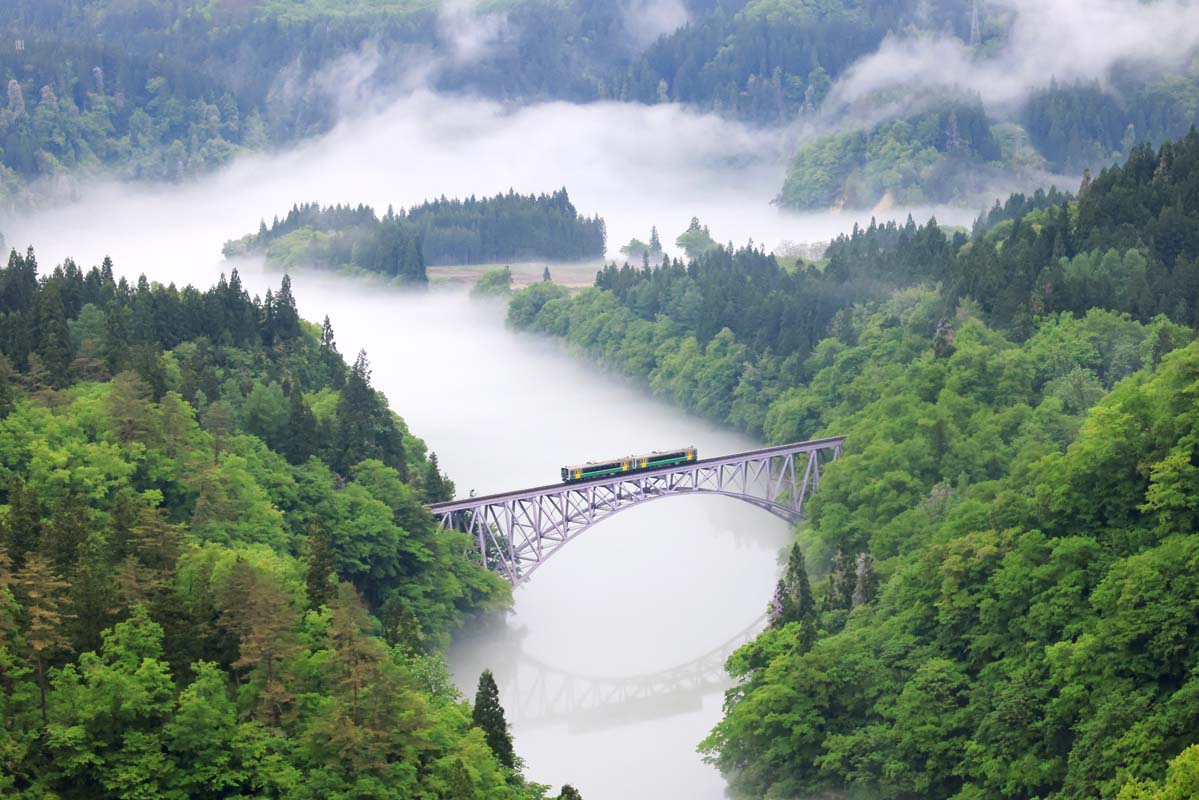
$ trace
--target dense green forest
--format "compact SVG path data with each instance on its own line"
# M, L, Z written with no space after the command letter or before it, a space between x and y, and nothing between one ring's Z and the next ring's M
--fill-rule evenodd
M7 797L541 798L545 789L523 780L489 672L484 674L473 709L450 684L440 652L465 615L509 603L508 585L463 555L468 545L459 534L440 530L423 503L452 497L453 487L429 452L372 387L365 353L346 366L327 320L320 328L298 318L288 279L262 299L248 297L236 272L206 291L115 279L110 262L85 272L68 262L41 277L33 252L12 255L0 274L0 714L0 793Z
M279 269L300 268L359 270L378 274L402 284L422 285L427 282L425 262L418 237L391 208L380 220L371 207L360 205L356 207L338 205L326 207L314 203L293 206L283 219L275 218L269 228L263 221L257 232L226 243L222 251L227 258L262 253L270 265Z
M511 191L491 197L427 201L400 212L399 219L418 236L425 259L430 264L472 264L534 260L573 261L603 258L606 245L606 227L599 215L589 218L582 216L571 202L566 189L562 188L550 194L524 195Z
M549 195L522 195L511 191L491 197L428 201L398 213L390 208L380 220L371 207L295 205L283 219L276 218L269 227L263 221L258 232L225 244L224 252L227 257L256 253L264 254L270 264L279 268L301 267L359 270L380 274L404 284L424 284L427 280L425 264L476 264L539 259L566 261L603 258L607 233L602 218L580 216L564 188Z
M835 202L869 207L887 195L915 202L970 199L995 173L1027 177L1043 169L1076 173L1127 157L1135 145L1175 139L1199 121L1199 81L1193 70L1152 74L1121 66L1100 87L1096 82L1046 83L1010 111L985 113L973 100L925 95L903 103L890 94L877 100L903 108L898 117L870 124L820 115L831 89L855 61L877 50L888 34L951 36L971 45L982 58L999 57L1013 23L1009 8L970 0L686 0L687 21L675 31L651 29L623 4L602 0L491 0L464 9L434 0L302 0L177 0L14 0L0 7L0 80L8 86L8 103L0 112L0 190L11 202L31 180L50 190L71 170L110 166L133 178L176 179L226 162L238 152L325 132L339 119L411 87L414 65L420 65L431 88L519 102L616 100L644 103L680 102L763 126L815 121L825 134L800 146L779 198L785 206L800 208L825 207ZM481 36L487 45L460 59L463 42Z
M688 263L604 268L593 287L573 295L551 283L535 284L512 298L508 319L517 327L557 334L612 369L646 380L653 391L704 415L780 442L830 435L847 435L844 457L828 466L773 600L771 628L729 659L739 683L726 697L725 717L701 747L742 798L789 797L845 790L881 798L994 798L1187 797L1197 784L1194 746L1199 740L1199 661L1195 454L1199 224L1199 133L1174 144L1135 148L1127 162L1084 182L1075 196L1054 191L1010 198L981 217L972 232L946 233L935 224L873 225L835 240L824 263L784 269L761 249L713 249Z

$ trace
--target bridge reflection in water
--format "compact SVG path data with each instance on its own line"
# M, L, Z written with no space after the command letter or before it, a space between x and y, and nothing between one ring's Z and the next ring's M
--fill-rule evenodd
M562 669L517 649L507 653L509 660L497 673L501 699L510 722L522 729L528 730L564 723L570 732L595 731L697 711L706 697L723 693L732 683L723 668L728 657L765 627L767 617L763 615L723 643L687 662L650 673L627 675L591 675Z

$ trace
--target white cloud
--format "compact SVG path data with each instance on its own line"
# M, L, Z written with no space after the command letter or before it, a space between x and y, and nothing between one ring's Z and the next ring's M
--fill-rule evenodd
M456 67L476 62L488 56L500 42L510 34L510 27L507 15L501 12L480 12L474 0L449 0L441 10L438 17L438 33L450 60Z
M880 90L953 87L976 92L991 106L1011 105L1023 99L1030 90L1048 84L1052 76L1060 82L1081 79L1107 82L1116 66L1131 66L1157 71L1179 68L1194 59L1199 45L1199 6L1189 0L1161 0L1149 4L1133 0L989 0L990 14L1012 14L1009 37L999 52L983 56L956 37L889 35L877 52L858 61L837 84L830 99L830 109L846 108Z
M662 35L670 33L687 23L689 17L687 9L682 0L622 0L621 6L624 25L632 43L639 49L646 47Z

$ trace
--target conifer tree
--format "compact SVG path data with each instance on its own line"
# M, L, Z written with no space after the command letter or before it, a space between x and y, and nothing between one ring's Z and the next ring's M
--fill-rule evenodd
M444 502L452 499L452 493L448 489L449 482L443 475L440 470L437 456L435 452L431 452L426 468L424 484L426 501L430 503Z
M326 314L322 324L319 350L321 362L328 374L327 379L334 389L341 389L345 381L345 372L342 360L336 346L334 334L330 319Z
M223 601L222 624L237 635L239 640L239 658L231 664L235 668L249 668L259 687L257 702L259 716L272 725L278 725L292 697L284 682L283 668L299 648L294 632L295 618L287 592L271 577L263 574L240 559L233 567Z
M65 622L72 616L64 609L64 596L67 585L53 570L49 561L40 555L30 554L16 580L19 600L24 609L24 638L29 651L29 659L33 666L40 693L40 702L43 724L47 722L46 694L47 686L47 669L56 655L71 649L64 632Z
M337 683L350 703L350 720L356 725L364 724L360 706L362 693L380 677L383 655L378 640L369 638L364 632L370 627L371 621L356 589L351 584L344 582L338 585L329 636L334 652L334 663Z
M557 799L560 800L582 800L582 796L579 791L569 784L564 784Z
M801 549L796 542L791 550L786 571L782 582L783 586L781 609L781 617L784 624L791 622L802 622L814 616L815 607L804 557Z
M77 497L69 494L58 503L44 529L39 548L58 574L70 578L78 561L77 550L86 536L87 523L83 506Z
M298 337L301 331L300 320L291 288L290 276L285 274L282 279L280 290L274 297L274 311L272 333L277 340L289 340Z
M37 294L36 335L37 351L49 375L49 384L55 388L61 388L67 385L69 378L68 371L72 358L70 337L63 305L57 281L48 281Z
M861 552L856 563L856 576L855 587L851 604L855 607L872 602L877 593L878 585L878 578L874 570L872 557L866 552Z
M856 581L856 572L854 560L841 545L837 547L833 562L833 568L829 576L827 587L827 607L831 609L847 609L852 607L852 599Z
M13 592L15 585L11 561L4 546L0 543L0 659L4 658L4 651L12 642L17 629L16 620L18 609ZM0 680L0 686L4 682Z
M380 609L379 616L383 626L384 637L388 643L399 648L407 655L414 655L424 651L424 638L419 621L402 595L399 590L393 590L387 597Z
M477 797L471 778L463 761L459 758L451 765L446 796L447 800L473 800Z
M313 520L308 529L308 555L306 577L307 594L310 607L315 609L328 604L335 594L335 563L330 532L324 522L318 518Z
M70 626L73 649L77 652L96 651L101 645L101 632L114 623L117 606L117 588L115 572L108 559L109 548L107 539L102 531L92 531L81 544L77 551L78 560L69 587L69 603L75 618Z
M336 412L338 427L338 458L335 466L343 473L362 460L378 456L379 452L375 436L374 423L378 401L370 384L370 368L365 351L360 351L341 391Z
M500 763L511 770L516 768L516 758L512 741L500 701L498 689L492 673L488 668L480 676L472 716L473 723L483 731L486 741Z
M288 414L285 426L285 433L282 444L282 449L285 455L292 464L301 464L319 450L319 432L317 420L299 388L293 386L288 398Z
M16 400L15 385L18 376L14 370L9 359L0 353L0 418L7 416L14 406Z
M41 509L36 490L28 486L22 478L16 476L10 484L8 496L9 512L3 523L4 544L15 568L19 569L24 565L26 554L37 546L41 538Z

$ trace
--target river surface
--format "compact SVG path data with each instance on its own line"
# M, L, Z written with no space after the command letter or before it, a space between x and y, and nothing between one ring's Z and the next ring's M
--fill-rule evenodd
M605 215L611 252L657 223L668 243L696 213L721 241L817 241L868 219L870 214L787 217L768 205L781 180L780 148L770 135L672 107L552 104L513 110L489 103L418 95L288 152L246 158L202 180L166 188L99 183L82 187L77 201L32 215L0 217L0 229L11 247L35 246L44 271L70 256L86 268L111 255L120 274L205 288L234 266L221 258L220 246L303 201L408 205L428 197L502 191L550 191L565 184L582 212ZM778 573L777 555L789 536L785 525L764 512L725 497L659 499L601 523L567 546L516 592L513 612L495 625L459 636L449 656L457 682L470 697L482 668L494 670L529 777L555 786L571 781L588 800L660 797L720 798L725 785L716 771L702 762L694 748L721 716L723 657L759 623ZM375 385L436 452L461 496L542 485L554 481L562 464L694 444L703 458L753 447L757 443L708 425L563 352L556 343L507 331L502 307L470 301L463 291L407 294L328 274L293 275L299 311L310 320L331 316L341 352L351 360L360 347L369 351ZM260 294L280 279L253 261L238 264L248 290Z

